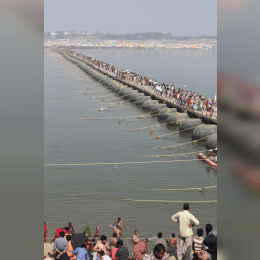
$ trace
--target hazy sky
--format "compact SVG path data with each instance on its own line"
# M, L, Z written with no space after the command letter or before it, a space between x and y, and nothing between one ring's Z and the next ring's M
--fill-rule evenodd
M65 31L74 30L83 31L85 30L94 34L97 30L102 33L122 34L142 32L154 32L171 33L174 35L197 35L206 34L217 35L217 0L91 0L77 0L73 1L69 0L44 0L44 32L59 31Z

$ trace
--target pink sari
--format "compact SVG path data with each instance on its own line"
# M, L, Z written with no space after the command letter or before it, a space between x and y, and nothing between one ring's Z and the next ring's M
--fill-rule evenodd
M144 242L140 242L136 245L135 245L133 253L133 259L140 260L138 259L142 259L145 252L147 248L147 244Z

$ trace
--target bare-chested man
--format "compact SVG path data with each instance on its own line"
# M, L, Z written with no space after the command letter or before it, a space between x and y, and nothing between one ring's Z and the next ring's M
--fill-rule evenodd
M113 233L113 238L110 239L110 243L114 248L117 242L116 235L117 237L116 233Z
M114 229L114 233L116 233L116 238L120 238L121 234L121 230L119 226L120 225L117 225L115 231Z
M96 229L95 233L94 238L96 238L96 240L99 240L100 238L100 232L99 227L96 227Z
M140 238L137 230L134 231L133 239L133 243L137 244L138 243L140 242Z
M175 233L172 233L172 237L170 239L170 248L172 246L176 246L177 244L178 238L175 238Z
M110 247L108 242L107 241L107 237L104 235L102 235L100 239L101 239L101 242L96 242L98 243L94 246L93 251L96 252L101 252L99 251L103 250L107 256L107 252L110 251Z
M118 224L120 229L124 228L123 227L123 223L121 219L122 218L118 218L118 220L110 225L113 225L117 223Z

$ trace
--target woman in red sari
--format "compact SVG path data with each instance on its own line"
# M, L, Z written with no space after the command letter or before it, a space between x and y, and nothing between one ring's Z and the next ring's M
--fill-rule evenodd
M68 231L64 229L60 228L58 228L55 232L55 234L52 240L50 241L53 242L54 242L56 238L60 238L60 234L58 234L62 231L66 234L64 235L68 234Z
M148 239L144 239L143 242L139 242L139 243L135 245L132 256L132 259L136 260L140 260L143 259L144 255L147 254L148 254L147 243L148 243Z
M47 226L44 220L44 241L46 244L47 234Z

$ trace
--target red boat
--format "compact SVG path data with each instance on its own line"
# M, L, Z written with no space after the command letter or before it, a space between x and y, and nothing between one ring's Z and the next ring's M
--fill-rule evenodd
M202 159L211 166L217 169L217 163L216 163L212 161L202 153L199 153L198 156L199 159Z

